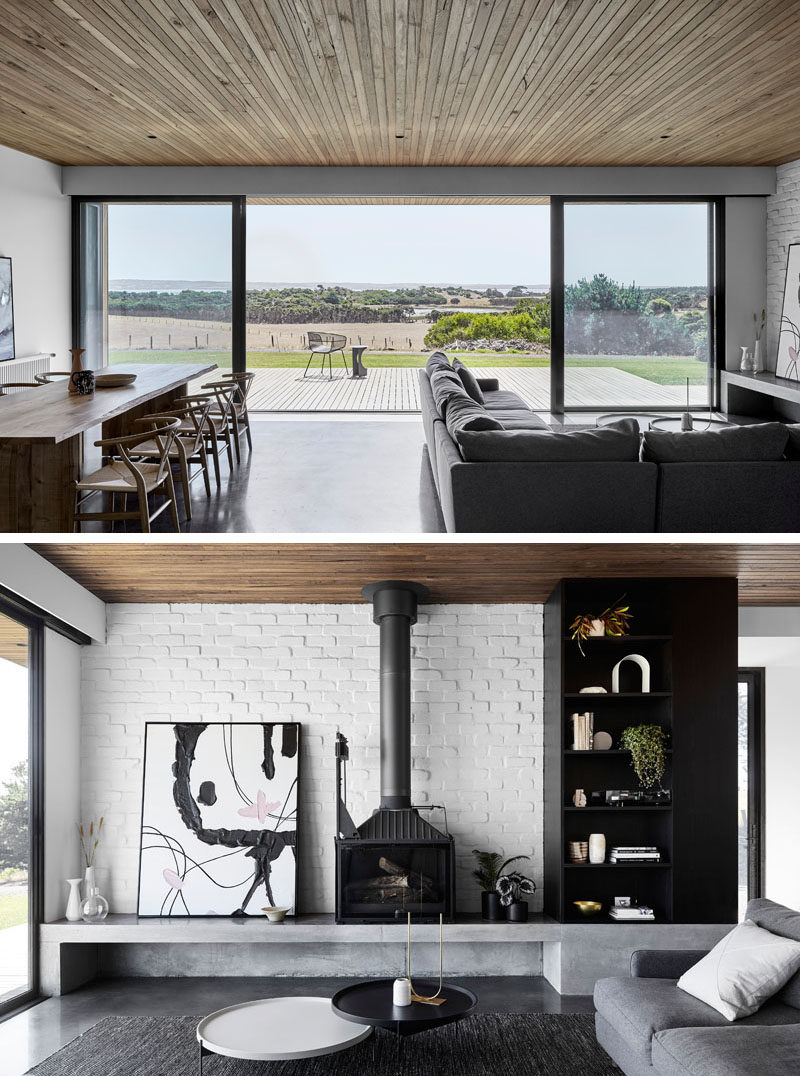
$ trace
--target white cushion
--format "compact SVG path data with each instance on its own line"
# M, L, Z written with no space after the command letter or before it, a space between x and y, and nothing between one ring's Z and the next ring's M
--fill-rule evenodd
M764 1002L782 988L800 967L800 943L774 934L748 921L737 926L704 957L678 980L677 986L720 1012L727 1020L732 1021L754 1014Z

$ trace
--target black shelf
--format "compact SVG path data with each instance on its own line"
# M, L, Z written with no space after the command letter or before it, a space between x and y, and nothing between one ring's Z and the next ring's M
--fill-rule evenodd
M700 578L602 579L563 579L546 603L544 619L545 697L545 858L544 912L560 922L612 922L605 913L595 917L576 916L572 901L586 899L600 900L606 909L620 895L656 909L656 922L726 923L737 919L737 844L734 820L737 801L737 702L738 628L737 587L735 578ZM616 744L628 725L659 724L669 735L664 785L671 793L671 803L662 805L572 805L575 788L590 792L639 787L628 750L573 750L570 714L577 710L595 713L595 730L608 732ZM661 862L574 864L567 861L568 842L586 839L590 832L604 832L607 845L650 845L660 848ZM575 617L607 606L624 594L632 612L635 634L592 638L583 642L583 655L568 630ZM641 672L629 661L620 667L620 692L580 693L582 686L601 685L610 690L612 670L622 656L638 652L650 663L650 681L663 691L641 692ZM708 609L714 609L714 632L708 628Z

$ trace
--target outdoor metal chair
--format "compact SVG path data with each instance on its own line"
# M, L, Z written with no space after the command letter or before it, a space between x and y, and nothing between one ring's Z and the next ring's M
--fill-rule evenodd
M335 352L341 352L344 367L346 372L347 365L344 353L344 349L347 343L347 336L338 334L311 331L307 333L310 356L303 377L307 376L308 370L313 358L318 354L321 358L321 373L324 373L325 356L328 355L329 377L332 380L332 364L331 355Z

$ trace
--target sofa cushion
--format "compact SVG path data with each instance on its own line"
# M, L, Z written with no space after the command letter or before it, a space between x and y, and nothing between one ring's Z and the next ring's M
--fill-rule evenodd
M531 412L505 412L491 411L491 415L501 423L503 430L548 430L549 426L541 417Z
M502 427L498 420L492 416L480 405L465 394L463 397L452 395L447 400L445 415L445 422L449 433L456 440L465 431L502 431Z
M445 418L448 401L454 397L470 400L458 375L450 369L439 368L434 370L430 377L430 385L437 408L441 417Z
M468 395L476 402L482 405L485 404L484 395L476 377L472 372L460 359L456 358L453 362L452 367L458 375Z
M710 1005L717 1010L730 1022L755 1013L764 1002L777 993L800 968L800 943L773 933L746 920L735 927L707 954L679 978L678 987Z
M657 1032L652 1043L652 1065L658 1076L752 1076L755 1072L771 1076L793 1076L800 1071L800 1026L756 1027L738 1025L724 1028L677 1028Z
M786 428L788 435L788 439L785 453L788 459L793 460L800 460L800 424L788 424Z
M620 1034L634 1051L649 1058L653 1034L664 1029L683 1027L722 1027L728 1032L734 1030L721 1014L710 1006L677 988L675 980L662 979L606 978L597 981L594 992L595 1008ZM737 1023L736 1028L753 1026L800 1025L800 1013L775 999L764 1005L757 1013Z
M786 425L773 422L750 426L735 427L704 431L673 432L649 430L644 433L642 443L642 459L660 463L685 462L764 461L780 460L784 456L789 435Z
M428 358L426 365L427 372L432 375L435 370L440 369L452 370L450 362L446 354L440 351L434 351Z
M502 461L509 462L607 462L636 461L639 457L639 428L633 420L627 419L601 428L563 432L553 432L549 430L505 429L501 432L481 433L464 432L456 438L463 457L466 461L479 462Z
M747 907L746 918L774 934L800 942L800 913L763 897L749 901ZM776 998L800 1010L800 970L788 982L784 988L776 995Z
M484 394L484 402L487 410L508 409L518 410L523 409L530 410L520 396L512 391L499 389L495 391L486 391Z

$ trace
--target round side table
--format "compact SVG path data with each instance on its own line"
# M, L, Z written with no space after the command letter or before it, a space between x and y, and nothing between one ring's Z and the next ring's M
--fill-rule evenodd
M372 1035L372 1026L357 1027L335 1013L328 998L314 997L284 997L251 1001L221 1009L204 1018L197 1026L196 1036L199 1046L199 1073L203 1076L203 1058L212 1053L241 1059L265 1061L298 1059L331 1054L351 1047Z

